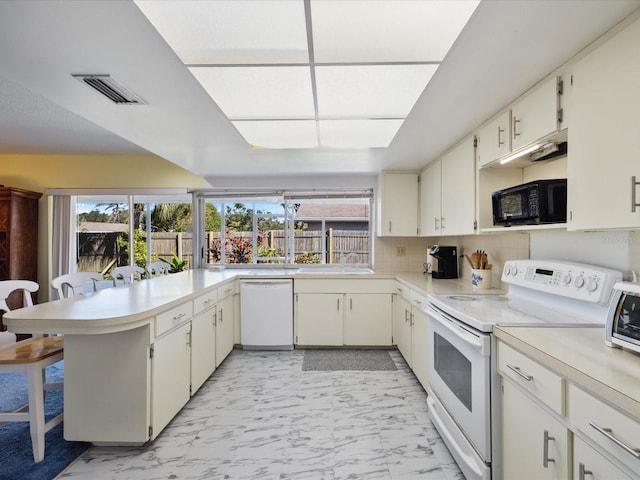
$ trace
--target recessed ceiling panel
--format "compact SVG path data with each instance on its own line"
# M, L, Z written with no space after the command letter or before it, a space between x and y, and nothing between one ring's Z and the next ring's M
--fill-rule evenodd
M309 118L313 119L315 114L309 67L190 67L192 73L227 116L232 120L239 119Z
M328 66L316 67L318 109L320 117L332 116L349 117L406 117L436 70L437 65L373 65L361 66L354 65L350 66Z
M321 120L319 124L321 143L323 147L348 148L383 148L388 147L404 120Z
M311 4L315 61L319 63L332 62L396 62L419 61L442 61L451 46L477 6L479 0L427 0L423 1L409 0L312 0Z
M257 148L313 148L318 146L316 124L315 120L297 121L299 120L287 121L236 121L232 122L239 132L252 147Z
M303 1L275 0L234 0L196 1L136 0L138 6L185 64L227 64L308 62L307 37Z

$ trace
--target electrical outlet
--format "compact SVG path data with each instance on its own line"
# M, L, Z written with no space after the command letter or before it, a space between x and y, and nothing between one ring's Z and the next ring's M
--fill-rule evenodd
M406 247L402 246L397 246L396 249L396 256L406 256Z

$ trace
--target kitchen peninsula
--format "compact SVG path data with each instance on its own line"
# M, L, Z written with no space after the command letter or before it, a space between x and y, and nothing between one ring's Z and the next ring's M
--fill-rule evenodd
M469 293L471 284L463 279L436 281L419 273L387 273L357 274L297 273L298 269L260 270L219 270L197 269L103 290L87 295L40 304L8 313L4 318L10 329L15 332L37 334L63 334L65 338L65 438L69 440L88 441L98 445L139 445L156 438L159 434L239 341L239 322L237 312L237 280L244 278L348 279L362 281L371 279L388 281L390 295L396 293L393 285L402 284L424 294L436 292Z

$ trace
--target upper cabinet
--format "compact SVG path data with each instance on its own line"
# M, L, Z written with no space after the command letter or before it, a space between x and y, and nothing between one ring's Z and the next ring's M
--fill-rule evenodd
M637 116L640 99L640 57L637 52L637 47L640 43L640 19L636 21L575 63L573 71L573 100L570 137L571 149L568 164L568 229L640 228L640 188L637 183L640 179L640 131Z
M376 230L378 236L391 236L414 237L418 235L418 174L414 172L382 172L379 177L379 185L377 197L377 226Z
M562 78L552 76L538 85L524 95L511 106L511 146L514 151L531 144L542 138L559 130L563 115L563 111L560 106L560 96L564 89Z
M438 160L431 163L421 172L420 191L421 195L420 204L421 236L454 235L462 235L473 234L475 229L475 140L472 135L464 140Z
M488 122L479 129L476 136L477 140L477 165L480 167L497 159L507 154L511 151L511 110L506 110Z

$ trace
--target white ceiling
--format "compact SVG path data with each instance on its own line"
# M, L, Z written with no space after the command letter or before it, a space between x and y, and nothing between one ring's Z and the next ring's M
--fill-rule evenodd
M30 2L5 0L0 3L0 154L143 154L152 153L210 179L222 176L276 176L285 175L372 174L384 169L419 169L477 126L637 8L640 1L578 0L501 1L483 0L388 148L366 149L301 149L271 150L251 148L132 1L82 1ZM117 106L70 76L79 73L109 73L146 101L145 105Z

